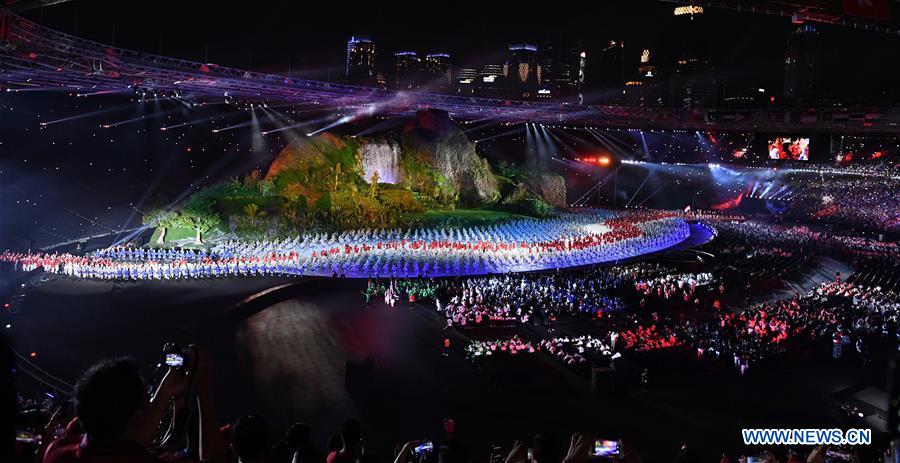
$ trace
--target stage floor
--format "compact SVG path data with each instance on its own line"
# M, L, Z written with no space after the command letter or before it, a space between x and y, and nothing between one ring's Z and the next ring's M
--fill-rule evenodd
M82 255L56 254L0 255L0 260L13 263L17 269L40 269L51 274L91 280L139 281L156 280L177 281L195 279L207 280L233 276L252 278L260 276L338 276L350 278L391 277L403 278L477 275L563 269L602 264L615 264L673 248L694 237L690 244L702 243L707 230L680 217L663 213L634 214L623 217L598 214L571 214L545 220L522 223L516 222L496 228L460 229L388 231L361 230L272 241L230 241L217 244L200 254L178 250L114 247Z
M678 219L685 226L670 230L669 234L657 237L658 239L641 247L629 247L613 252L602 252L598 254L577 251L569 252L558 259L547 259L539 258L533 261L522 260L518 263L506 262L494 268L461 265L458 260L453 268L434 268L427 272L420 271L417 263L408 267L394 270L369 271L353 268L342 270L327 267L322 269L306 269L303 273L308 276L331 276L336 273L347 278L369 278L375 276L386 277L393 276L403 278L411 278L419 276L438 277L473 276L499 273L536 271L583 267L593 265L616 264L640 259L646 256L681 246L688 247L698 246L710 240L713 234L712 230L702 224L696 222L692 223ZM609 228L601 224L598 229L590 232L601 233ZM610 245L597 246L597 250L609 246L617 246L622 243L614 243ZM472 256L477 256L479 252L475 251ZM427 257L426 262L433 259ZM523 257L528 257L527 252Z

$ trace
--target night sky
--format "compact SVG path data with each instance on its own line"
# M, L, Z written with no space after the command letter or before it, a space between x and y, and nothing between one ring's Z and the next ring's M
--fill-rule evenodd
M719 75L746 87L782 88L785 41L791 26L788 18L709 9L697 23L672 15L673 4L649 0L609 0L591 3L473 2L290 2L256 1L235 7L233 2L166 0L139 4L109 0L76 1L29 12L27 17L58 29L122 47L229 66L264 71L287 73L300 77L340 81L347 38L352 35L370 36L377 44L380 71L389 71L391 54L396 50L437 51L450 52L456 68L503 62L506 45L513 42L580 41L588 54L588 78L602 71L591 67L590 57L611 39L624 39L636 66L640 50L648 47L663 63L670 62L686 26L696 25ZM822 24L822 65L826 69L823 96L853 100L859 96L884 101L898 100L897 81L886 72L900 47L899 38Z

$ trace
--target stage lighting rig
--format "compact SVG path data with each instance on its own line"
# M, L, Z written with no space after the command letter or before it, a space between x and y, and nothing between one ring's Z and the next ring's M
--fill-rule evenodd
M602 154L604 155L585 156L577 157L575 160L581 163L589 164L601 167L607 167L612 165L613 160L610 155Z

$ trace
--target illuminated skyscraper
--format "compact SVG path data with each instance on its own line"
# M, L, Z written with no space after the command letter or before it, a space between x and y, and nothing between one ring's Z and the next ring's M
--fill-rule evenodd
M463 68L456 71L454 78L455 90L456 93L462 95L474 95L476 91L478 75L478 72L473 68Z
M640 52L639 65L637 71L637 77L625 83L625 88L623 92L625 99L625 104L635 106L660 106L662 103L661 99L662 93L661 89L662 85L657 71L656 60L650 49L644 49Z
M479 73L476 84L476 93L480 96L486 97L507 98L507 77L509 66L506 64L502 65L494 64L485 64Z
M450 55L446 53L430 53L425 56L424 64L425 70L430 76L432 82L440 88L446 88L452 83L452 68Z
M651 60L651 53L650 49L645 49L641 51L640 60L640 64L638 70L639 75L641 78L652 79L657 76L656 65Z
M537 91L541 85L543 76L539 58L537 46L523 43L510 45L508 58L506 64L507 83L509 90L509 97L517 99L532 99L537 97Z
M809 23L796 26L788 37L785 56L784 96L786 101L795 104L801 104L815 97L818 82L818 51L819 33L814 25Z
M668 84L668 105L682 108L713 107L718 103L719 83L715 75L715 70L709 61L708 46L709 38L707 21L703 7L689 5L675 8L673 13L679 27L675 39L677 41L675 63L667 72Z
M431 53L426 55L424 59L420 58L415 51L401 51L395 53L394 70L395 79L394 84L395 88L401 90L412 90L425 89L429 91L444 92L450 91L452 82L452 71L449 54L443 53Z
M584 81L587 53L583 51L580 46L573 45L546 44L541 46L540 52L541 62L541 79L538 97L545 97L566 100L573 102L581 102L580 94Z
M394 88L400 90L413 90L418 89L423 82L423 65L415 51L402 51L394 53Z
M350 37L347 43L345 71L346 82L355 85L373 86L377 85L377 73L375 65L375 45L370 39L358 37Z

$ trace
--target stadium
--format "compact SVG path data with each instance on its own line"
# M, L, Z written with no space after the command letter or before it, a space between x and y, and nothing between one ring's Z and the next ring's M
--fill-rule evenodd
M743 1L617 0L600 5L410 4L395 2L348 4L161 2L151 5L95 0L0 0L0 295L3 355L1 462L200 462L272 463L441 462L900 462L900 374L896 368L900 290L900 85L889 69L900 46L898 1Z

